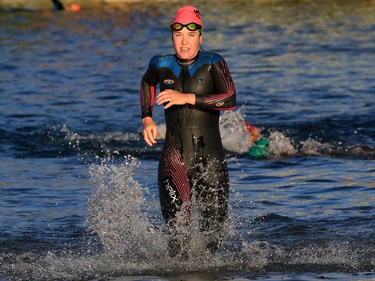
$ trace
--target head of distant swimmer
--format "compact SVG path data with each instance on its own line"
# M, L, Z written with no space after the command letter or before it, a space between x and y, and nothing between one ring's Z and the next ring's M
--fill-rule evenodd
M188 60L194 58L198 54L203 37L202 35L203 23L200 13L198 9L192 6L184 6L176 11L175 17L172 21L170 26L172 33L172 39L175 52L178 58L184 60Z

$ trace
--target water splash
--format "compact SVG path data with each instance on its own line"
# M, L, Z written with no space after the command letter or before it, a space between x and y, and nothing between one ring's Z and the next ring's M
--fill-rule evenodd
M250 135L249 131L245 130L245 121L240 109L233 111L225 111L223 115L220 116L219 124L220 130L223 146L226 150L237 153L242 154L247 152L251 146L250 139Z
M91 164L90 171L91 182L97 186L89 201L89 206L87 219L90 229L98 235L104 247L105 252L114 255L119 255L131 260L153 260L161 258L165 259L167 255L167 244L169 239L165 227L156 225L150 222L150 217L156 214L150 214L145 206L151 204L159 204L154 202L149 202L145 197L141 185L133 178L134 170L139 167L139 161L135 158L128 156L120 163L115 163L113 159L102 159L99 164ZM186 235L190 237L187 248L189 256L197 258L205 255L207 241L208 237L201 233L199 222L201 219L199 209L193 197L190 213L189 226L182 229Z
M245 129L246 123L244 116L241 112L241 107L237 111L226 111L220 117L219 126L220 124L220 130L223 146L226 150L234 153L243 154L247 153L253 144L250 140L251 135L249 131ZM270 157L290 156L296 153L296 150L293 145L289 138L282 133L277 131L271 131L268 136L270 153ZM265 137L261 135L260 138Z
M156 258L155 253L164 253L166 248L166 240L163 234L154 227L148 220L147 215L142 209L145 199L140 185L133 177L134 169L138 167L139 163L137 159L127 155L122 163L116 164L110 159L103 159L100 164L95 164L91 165L90 170L91 181L98 187L92 195L89 202L88 216L87 218L90 229L99 235L106 251L115 254L123 255L128 252L128 258L139 260L140 258L149 260Z
M289 138L287 137L282 133L277 131L274 131L270 133L269 140L269 145L271 153L273 157L288 156L290 156L296 153L296 150L292 144Z
M301 143L302 145L300 149L300 152L307 155L322 155L324 152L325 151L333 150L333 146L328 144L323 144L319 142L312 139L309 139Z
M284 245L280 242L276 244L269 241L256 241L256 226L252 220L253 216L242 209L238 212L236 208L242 206L241 198L237 193L231 198L229 218L225 230L224 243L217 253L212 254L204 250L205 245L192 209L193 221L190 229L191 239L189 243L189 259L183 260L170 258L167 249L168 237L162 222L156 223L149 218L158 216L149 206L160 204L145 196L145 188L133 178L137 168L141 166L138 159L128 156L120 159L109 158L99 159L99 163L93 164L89 167L90 181L96 188L89 199L87 221L90 230L95 233L93 239L89 239L78 248L68 247L54 251L40 251L20 253L0 253L0 275L12 280L81 280L111 278L118 276L141 275L156 275L177 274L181 277L190 272L225 272L262 272L273 271L288 272L340 270L353 271L369 271L375 264L373 242L349 241L337 241L315 242L308 234L302 235L301 241ZM279 227L280 223L293 225L293 221L281 221L262 221L266 228ZM285 232L285 239L295 239L294 233ZM100 244L95 238L100 237ZM103 250L99 245L103 244Z

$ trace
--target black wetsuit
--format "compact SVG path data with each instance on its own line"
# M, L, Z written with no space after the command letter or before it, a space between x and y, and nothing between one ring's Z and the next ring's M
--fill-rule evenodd
M157 56L152 58L141 82L141 95L142 117L152 116L152 112L157 84L161 85L159 90L172 89L185 93L196 93L196 105L175 105L165 110L166 127L166 137L159 165L158 180L162 213L172 233L177 235L176 230L180 217L182 222L188 224L189 210L193 195L202 218L200 222L201 230L207 233L214 233L207 247L212 251L216 250L220 239L218 235L227 216L229 179L219 129L219 118L220 110L234 109L236 101L235 87L226 63L219 54L204 52L200 52L192 61L179 61L175 55Z
M58 0L52 0L52 2L54 6L54 10L60 11L64 10L64 5Z

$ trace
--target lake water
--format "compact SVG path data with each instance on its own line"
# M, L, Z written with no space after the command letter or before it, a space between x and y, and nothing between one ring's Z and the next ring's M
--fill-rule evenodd
M200 232L192 229L193 240L188 261L171 260L166 249L168 239L159 206L157 187L157 165L163 141L148 149L140 136L139 82L152 55L173 53L168 26L176 8L185 4L178 1L166 2L83 6L79 13L57 13L33 8L0 11L0 280L174 280L375 280L375 32L375 1L338 1L218 1L188 2L200 7L205 23L203 48L223 54L230 68L237 88L239 110L246 120L262 129L262 136L272 140L273 152L267 159L255 160L228 150L227 155L231 186L229 218L226 225L224 243L215 255L208 254L200 249ZM155 107L155 117L158 123L163 124L163 109Z

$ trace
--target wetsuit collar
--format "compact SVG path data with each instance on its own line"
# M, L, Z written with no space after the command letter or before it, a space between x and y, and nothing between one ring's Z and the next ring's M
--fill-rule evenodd
M189 66L195 62L196 62L199 56L199 51L196 56L194 58L188 59L181 59L177 58L177 61L179 65L184 66Z

